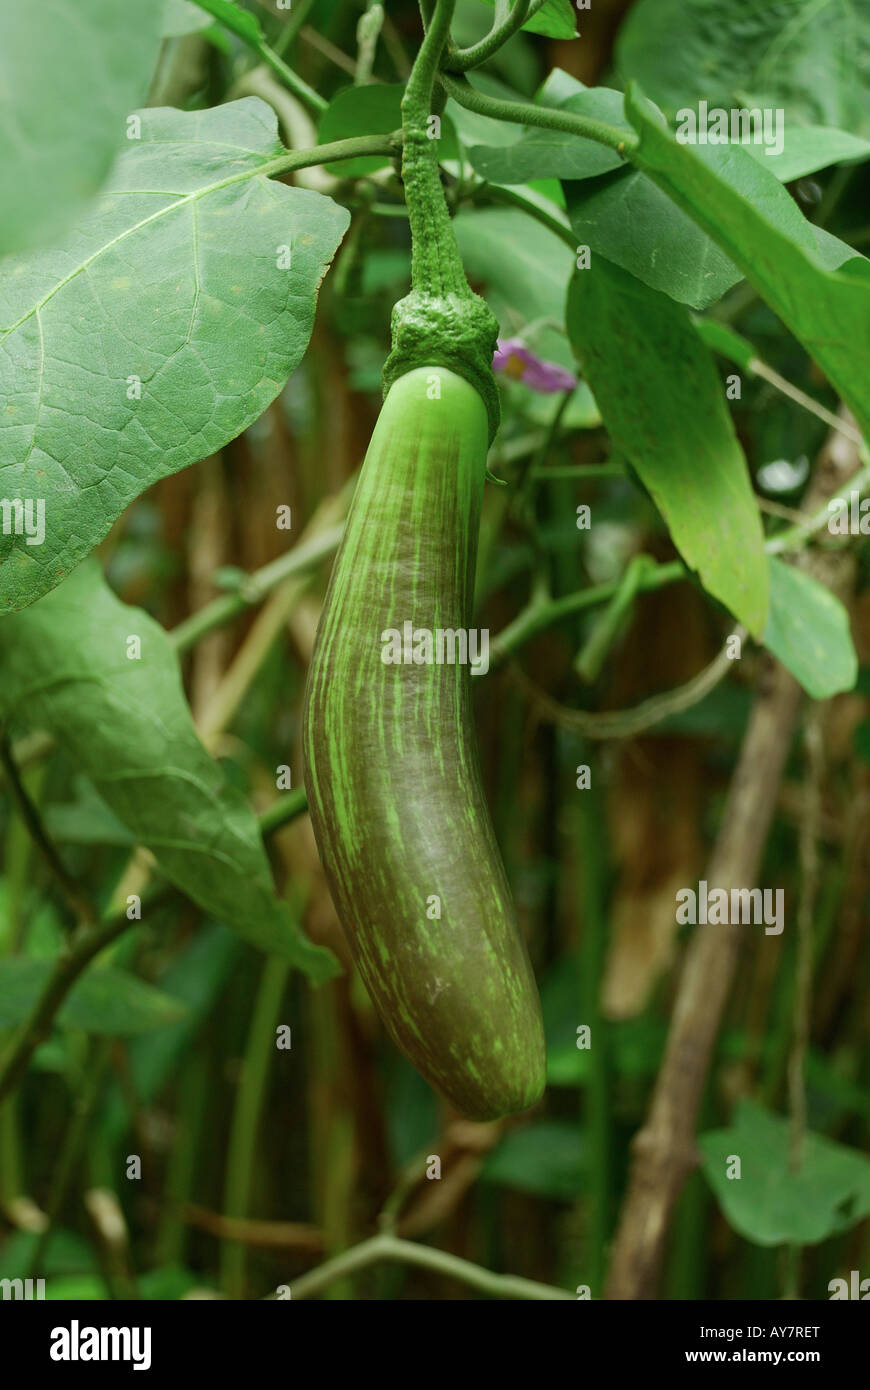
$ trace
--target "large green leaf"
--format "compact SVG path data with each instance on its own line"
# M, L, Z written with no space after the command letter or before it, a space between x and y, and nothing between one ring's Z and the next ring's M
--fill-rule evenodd
M741 272L708 235L647 178L636 169L623 169L589 181L565 183L567 210L579 244L589 245L593 253L603 256L655 289L698 310L710 306L741 279Z
M633 89L626 97L626 111L641 136L631 158L722 247L826 373L855 416L865 436L870 430L870 406L867 385L870 368L870 262L857 254L832 271L809 223L776 177L741 146L682 145L660 125L653 107Z
M159 49L164 0L141 0L132 16L128 0L41 0L40 4L6 0L0 11L0 255L42 242L55 235L99 188L126 133L126 116L145 100Z
M629 459L662 513L675 543L687 564L698 572L703 585L757 635L763 631L768 611L768 567L763 545L763 531L746 464L731 421L711 354L700 340L686 310L595 255L590 270L577 272L568 293L567 330L617 451Z
M112 967L101 967L88 972L74 984L56 1016L61 1024L94 1033L117 1036L130 1036L178 1022L184 1012L183 1006L166 994L126 972ZM28 1018L53 970L53 961L16 956L0 961L0 1028L17 1027Z
M634 6L621 30L617 47L617 67L624 76L639 80L651 97L670 114L706 99L710 107L784 107L789 121L837 126L858 133L870 134L870 3L866 0L787 0L787 4L760 0L642 0Z
M253 813L243 795L229 783L197 737L183 692L176 655L164 631L143 611L123 605L108 588L96 561L87 561L54 592L22 612L0 619L0 711L55 734L79 769L89 776L108 805L154 855L163 874L213 917L223 921L260 949L285 955L313 978L322 979L333 973L334 958L299 935L287 907L275 898L268 862ZM141 655L128 656L130 637L140 639Z
M794 1172L790 1166L790 1122L770 1113L753 1101L744 1100L737 1110L732 1127L699 1136L697 1143L703 1157L703 1170L729 1223L745 1238L761 1246L815 1244L840 1231L846 1230L870 1213L870 1162L865 1155L810 1132L806 1135L801 1166ZM741 1160L740 1176L727 1176L733 1155Z
M623 169L580 182L580 174L569 174L569 161L563 156L563 178L575 180L565 185L568 213L578 240L651 286L698 310L710 306L742 278L742 271L717 243L681 207L638 168ZM841 161L868 158L870 143L843 131L812 127L792 127L781 155L768 156L763 146L747 143L742 150L782 183L800 177ZM494 157L479 169L498 182L497 174L526 166L513 152L522 154L523 140L511 150L486 152ZM743 159L730 169L734 188L750 200L756 187L752 164ZM551 150L546 167L555 165L555 150ZM818 239L826 240L822 229L814 229Z
M254 97L204 112L143 111L140 140L132 140L115 167L109 189L79 223L61 250L11 258L0 267L0 352L4 405L0 420L0 495L45 502L45 538L39 545L23 534L0 535L0 608L20 608L55 586L102 538L126 505L155 481L215 452L261 414L301 359L310 336L319 284L348 223L349 213L318 193L286 186L263 176L282 153L274 111Z
M800 569L771 557L770 562L770 613L763 640L765 645L792 673L812 698L825 699L854 688L858 673L858 659L852 640L848 613L842 603L826 588Z

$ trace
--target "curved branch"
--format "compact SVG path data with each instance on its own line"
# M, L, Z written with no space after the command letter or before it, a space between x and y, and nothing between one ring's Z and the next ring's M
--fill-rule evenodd
M493 98L472 88L468 83L451 77L446 72L440 72L439 79L447 94L468 110L499 120L560 131L583 138L591 139L612 149L621 155L633 149L639 143L636 135L593 118L559 108L548 107Z
M727 673L732 663L727 644L709 665L683 685L652 697L631 708L612 712L591 713L573 710L557 702L539 688L517 667L512 668L512 673L537 708L551 721L566 729L592 739L627 738L638 734L672 716L697 704L718 685ZM744 630L737 628L734 635L745 636Z
M509 1275L494 1274L468 1261L445 1252L385 1233L381 1233L339 1254L289 1285L289 1293L293 1301L311 1297L344 1277L382 1261L406 1263L451 1277L494 1297L547 1301L573 1300L575 1295L567 1290Z
M448 49L445 67L452 72L464 72L482 64L504 45L543 4L545 0L515 0L506 19L501 23L495 22L489 33L481 40L465 49Z

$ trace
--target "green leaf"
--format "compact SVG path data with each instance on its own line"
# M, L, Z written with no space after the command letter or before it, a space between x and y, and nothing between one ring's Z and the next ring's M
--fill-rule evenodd
M455 218L454 225L465 268L470 278L483 287L487 299L499 320L504 337L520 334L534 321L553 320L559 325L564 321L565 295L574 264L573 252L557 235L519 210L507 209L485 209L462 212ZM552 327L542 325L528 344L542 358L573 368L574 362L564 335Z
M569 218L579 244L588 245L594 254L602 255L651 287L698 310L717 302L725 292L741 279L741 273L710 237L648 179L635 169L623 169L583 183L566 183L565 190Z
M524 23L523 30L558 39L572 39L577 37L574 11L570 0L546 0L539 11ZM492 6L495 0L485 0L486 4Z
M742 278L742 272L721 248L678 204L638 169L624 169L590 181L567 183L565 190L569 217L579 243L585 244L649 285L696 309L707 308ZM783 183L844 159L864 158L870 153L870 143L840 131L809 127L791 129L783 154L767 157L763 147L747 143L741 148ZM856 253L820 229L814 228L826 264L831 270ZM753 191L752 165L743 163L733 169L735 187L750 199ZM505 151L503 163L510 167L513 151ZM840 249L833 260L830 241ZM497 159L492 167L502 169Z
M866 394L870 368L870 262L856 254L835 270L829 269L814 232L777 178L741 146L691 146L678 143L656 120L654 110L638 92L629 91L625 107L641 138L631 158L715 239L821 367L857 419L864 435L870 434L870 405Z
M511 186L546 177L580 180L623 166L623 157L597 142L559 131L528 127L518 141L511 144L494 146L476 145L469 152L470 160L477 174L493 183ZM581 90L556 105L557 109L594 118L606 122L631 134L633 130L624 117L622 93L603 88Z
M179 37L200 31L210 26L212 19L192 0L167 0L161 33L164 38Z
M802 570L770 556L770 612L763 642L782 664L788 668L813 699L826 699L855 687L858 671L858 661L851 635L849 617L844 605L825 587Z
M115 1036L130 1036L177 1022L183 1013L183 1007L167 995L126 972L110 967L91 969L75 983L56 1016L61 1024L94 1033ZM16 956L0 961L0 1027L17 1027L27 1019L53 970L53 961Z
M404 84L375 83L370 85L345 87L338 92L320 118L318 129L318 143L323 144L356 136L384 134L389 135L402 127L401 101L404 91ZM342 176L357 177L390 165L389 155L360 157L331 164L331 169Z
M0 494L45 503L44 542L30 545L33 535L0 535L0 609L22 607L53 587L99 542L126 506L152 483L220 449L261 414L299 363L310 337L319 284L349 221L348 213L321 194L269 181L264 175L282 155L274 111L254 97L200 113L163 109L141 112L141 140L130 140L101 199L79 222L63 249L7 259L0 275L0 345L4 378Z
M626 77L639 80L652 98L671 115L704 99L711 107L783 107L789 125L814 123L870 134L870 110L867 99L867 78L870 67L870 8L865 0L792 0L786 5L753 0L675 0L640 0L631 10L620 32L616 50L617 70Z
M744 371L751 371L751 365L757 355L753 344L729 326L711 318L695 320L695 328L710 350L732 361Z
M237 967L241 945L238 937L219 924L206 923L171 962L159 980L160 991L181 1006L181 1016L178 1022L130 1041L127 1050L129 1070L128 1081L140 1105L149 1105L175 1072L207 1019L211 1015L232 971ZM119 1142L129 1122L128 1097L117 1082L113 1082L102 1108L100 1126L106 1144Z
M732 1227L750 1241L761 1246L815 1244L851 1227L870 1212L870 1161L864 1155L811 1132L806 1135L801 1167L793 1173L789 1164L790 1121L772 1114L751 1100L745 1100L739 1105L732 1127L698 1136L698 1147L703 1157L702 1168L723 1212ZM730 1178L726 1174L733 1155L741 1160L741 1176Z
M0 620L0 705L5 716L15 715L56 735L81 772L87 774L114 813L154 855L163 874L206 911L260 949L285 955L315 980L334 973L334 958L299 935L286 906L275 899L270 870L253 811L199 742L184 695L176 655L163 629L142 611L122 604L109 590L95 561L88 561L51 594L28 609ZM142 655L127 657L130 637L139 637Z
M764 629L768 610L768 572L762 526L745 461L732 424L712 357L699 339L687 311L595 255L590 269L576 274L568 294L567 322L569 335L617 451L628 458L655 501L684 560L697 571L704 586L757 635Z
M145 101L159 50L164 0L145 0L136 6L133 24L128 0L43 0L38 4L10 2L0 6L0 255L46 241L57 234L98 190L125 135L127 114Z
M541 1121L510 1131L484 1162L481 1176L485 1181L536 1195L563 1200L576 1199L583 1186L586 1167L581 1133L577 1125L559 1121Z
M253 13L240 7L234 0L194 0L197 5L246 43L255 47L264 41L264 35L259 21Z
M87 778L78 778L77 794L74 801L67 803L52 803L45 808L43 819L50 838L58 843L114 845L131 849L135 847L135 839L128 828L112 812Z
M835 164L862 161L870 157L870 142L846 131L820 126L792 126L788 131L781 153L770 152L761 144L745 142L742 147L772 171L781 182L788 182L805 176Z

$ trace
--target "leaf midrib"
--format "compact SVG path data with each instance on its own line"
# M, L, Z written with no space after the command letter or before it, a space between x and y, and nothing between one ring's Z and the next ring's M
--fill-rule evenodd
M32 317L34 313L39 313L51 299L104 254L147 225L189 204L229 186L255 178L267 178L274 174L284 172L293 161L295 155L290 151L253 169L247 169L184 195L130 226L101 246L54 286L44 297L4 331L0 337L0 344ZM150 190L125 189L117 191L129 194L151 194ZM156 196L161 190L154 190Z

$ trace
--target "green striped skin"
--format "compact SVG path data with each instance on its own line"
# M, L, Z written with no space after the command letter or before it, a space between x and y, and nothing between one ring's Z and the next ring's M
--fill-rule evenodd
M544 1037L537 991L482 791L467 666L384 664L382 634L407 622L429 630L469 628L488 435L487 411L469 382L443 368L423 367L399 377L388 393L370 443L321 616L307 687L304 726L305 779L314 831L337 911L364 981L391 1037L427 1080L469 1118L485 1120L526 1109L540 1097L545 1081ZM441 920L426 916L431 895L441 897ZM441 399L428 398L440 383Z

